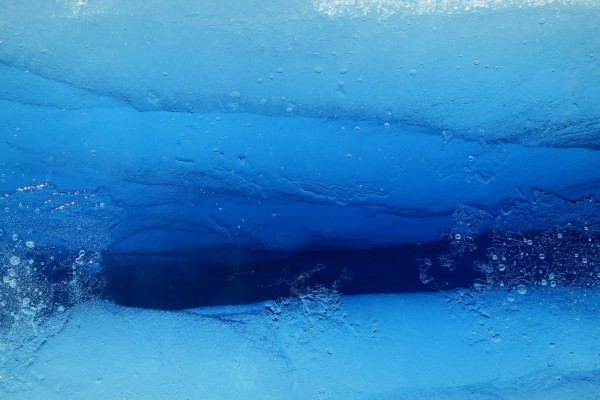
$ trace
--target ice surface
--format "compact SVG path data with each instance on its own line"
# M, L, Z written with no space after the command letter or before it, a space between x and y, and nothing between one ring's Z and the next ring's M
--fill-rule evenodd
M445 129L462 138L476 139L483 130L489 140L561 146L597 147L597 138L588 132L598 129L599 121L595 106L600 90L597 56L599 7L595 1L477 2L390 1L328 2L296 0L265 5L255 1L237 2L226 5L212 1L180 1L168 6L156 1L115 2L111 1L48 1L33 5L24 2L6 5L0 43L0 61L7 67L34 75L34 86L54 93L15 89L14 81L2 89L2 97L35 104L43 101L58 108L81 107L77 100L91 92L142 110L245 112L261 114L373 120L391 123L401 121L430 128L438 134ZM110 103L108 99L98 100L100 104Z
M101 397L151 398L118 382L154 388L157 399L202 391L223 398L239 395L302 398L437 397L442 387L446 397L519 398L518 388L546 397L598 392L597 318L600 269L600 2L595 0L457 1L400 0L178 1L47 0L1 4L0 26L0 395L89 398ZM111 304L80 305L99 296L132 306L168 308L281 299L242 307L230 315L225 307L193 314L124 309ZM347 293L410 292L457 288L468 289L427 295L342 297ZM101 375L77 357L91 350L108 370ZM167 367L162 385L149 385ZM84 368L65 377L63 372L78 365ZM266 367L271 362L277 381L273 382ZM178 360L177 369L169 369L168 358Z
M353 297L320 303L304 297L277 304L271 302L240 307L221 307L174 313L131 309L103 303L76 308L63 332L41 349L37 362L28 370L22 371L28 378L29 390L9 394L13 400L29 399L36 394L50 400L68 397L75 399L118 398L135 399L188 398L203 397L221 399L241 396L251 399L353 398L358 399L527 399L596 398L600 357L597 346L599 335L597 328L598 294L557 289L520 297L513 303L506 301L506 293L492 293L462 298L442 293L414 295L377 295ZM272 312L279 305L283 310Z
M7 194L19 187L49 182L60 190L107 189L128 211L127 217L114 233L115 253L224 250L210 253L220 259L231 248L289 251L316 246L335 247L360 246L369 248L439 240L452 228L450 216L461 203L485 211L481 232L499 215L498 206L511 208L519 201L531 201L534 188L573 201L585 196L599 196L598 104L600 81L598 58L600 10L595 2L464 3L426 2L281 2L265 6L251 1L225 5L210 2L177 2L176 6L150 2L62 2L7 4L0 37L1 86L3 133L2 187ZM533 221L518 221L532 230Z

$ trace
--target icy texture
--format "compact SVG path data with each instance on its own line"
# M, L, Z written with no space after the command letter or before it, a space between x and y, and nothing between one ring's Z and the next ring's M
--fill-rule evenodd
M254 2L181 1L174 4L152 2L86 1L12 2L4 6L0 36L1 191L49 182L60 191L107 191L127 212L108 243L115 254L194 253L201 263L243 262L270 254L316 248L376 248L449 239L466 226L471 237L509 220L512 230L544 230L550 225L564 225L578 218L575 204L585 198L591 202L591 216L596 218L600 181L599 129L600 65L596 52L600 45L600 5L595 1L461 2L318 1ZM456 210L476 210L476 222L461 225ZM565 200L551 216L528 211L555 204L557 199ZM515 209L520 218L509 217Z

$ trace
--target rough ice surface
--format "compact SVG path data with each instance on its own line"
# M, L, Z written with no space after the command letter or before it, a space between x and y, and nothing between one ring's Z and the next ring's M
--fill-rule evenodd
M66 398L178 396L169 390L143 393L112 383L109 391L100 387L125 370L152 383L162 364L160 342L144 343L134 326L153 327L194 378L205 373L183 356L194 343L169 339L175 325L191 323L190 330L202 335L221 332L204 344L211 348L236 343L259 360L256 366L229 353L209 352L214 371L230 371L196 387L173 371L163 376L162 387L181 386L186 394L204 390L207 398L227 398L239 394L249 398L426 398L437 397L518 398L517 388L526 388L526 397L561 398L568 392L591 398L598 387L598 297L600 275L600 2L593 0L402 0L176 1L50 0L2 3L0 20L0 392L16 398ZM82 365L75 355L86 353L68 343L82 340L74 326L105 333L115 352L102 353L108 360L125 347L111 329L131 331L131 356L113 370L105 366L106 379L83 372L69 385L51 367L56 354L69 354L56 363ZM104 302L88 303L100 298L126 305L166 309L215 305L189 313L139 312ZM473 364L452 371L443 348L456 346L456 340L468 346L454 348ZM417 330L394 322L395 313L414 322ZM221 304L258 302L232 311ZM281 379L277 385L264 379L271 369ZM361 356L370 367L355 376ZM398 374L383 374L377 364L395 368ZM405 344L421 351L393 353ZM315 373L324 380L314 382L300 371ZM430 294L380 295L376 294L426 291ZM447 341L437 342L436 332L448 332Z

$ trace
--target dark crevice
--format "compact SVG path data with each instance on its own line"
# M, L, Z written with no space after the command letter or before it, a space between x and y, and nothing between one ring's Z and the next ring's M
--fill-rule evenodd
M421 245L409 245L379 249L344 249L296 252L261 262L240 262L233 265L203 265L194 254L126 255L107 255L105 259L108 283L104 295L119 304L130 306L163 309L183 309L209 305L240 304L293 296L312 287L323 286L337 289L343 294L402 293L444 290L470 286L482 274L472 268L476 253L463 257L454 257L452 267L443 266L443 256L450 254L452 250L447 240ZM422 273L424 263L428 265L427 272Z

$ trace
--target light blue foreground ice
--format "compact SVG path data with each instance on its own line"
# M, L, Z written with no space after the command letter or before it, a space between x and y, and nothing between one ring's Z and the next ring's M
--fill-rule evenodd
M600 6L599 0L411 0L159 1L69 0L11 1L0 1L0 303L0 399L215 398L335 399L444 398L564 398L566 392L597 399L600 366L598 282L600 278ZM100 271L104 252L138 261L152 255L192 255L199 268L266 261L307 250L388 248L408 244L469 240L491 232L508 241L525 234L525 245L511 242L505 257L529 244L534 262L515 268L504 282L496 264L499 247L478 250L495 261L477 267L496 285L493 291L343 298L333 289L262 304L174 313L125 309L106 302L83 303L84 276ZM70 258L77 273L54 284L35 278L44 263ZM550 262L560 254L578 265L536 272L536 262ZM553 242L558 232L576 232L578 242ZM55 301L58 292L71 293L68 308ZM554 288L569 279L584 287ZM542 240L526 244L531 231Z

